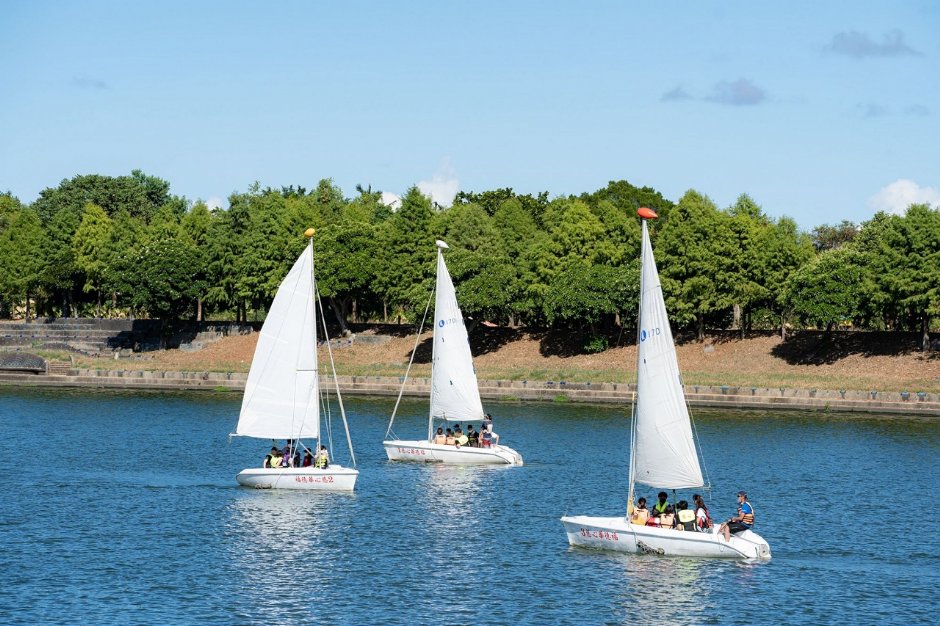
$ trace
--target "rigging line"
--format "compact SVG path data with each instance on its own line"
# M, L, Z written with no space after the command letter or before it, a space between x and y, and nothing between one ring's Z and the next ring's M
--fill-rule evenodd
M699 437L697 433L697 429L692 411L687 397L684 392L684 383L683 386L683 394L689 419L692 426L694 442L705 474L704 479L705 485L703 485L703 489L709 491L709 499L711 496L711 485L710 478L705 460L704 454Z
M434 298L435 290L432 291L429 297L423 317L417 333L415 343L402 383L390 420L385 437L387 440L392 430L393 425L401 399L403 394L405 382L407 381L411 366L415 357L417 349L432 299Z
M322 414L325 414L327 439L328 443L330 458L335 458L334 451L334 446L332 436L332 422L331 405L329 401L329 389L327 388L323 390L320 398Z
M315 301L319 303L319 307L321 314L321 320L324 331L335 387L339 407L346 435L353 467L356 467L356 460L354 452L348 423L340 391L338 377L336 373L335 363L327 330L325 316L325 312L315 282L314 283ZM332 444L331 435L330 434L330 440Z

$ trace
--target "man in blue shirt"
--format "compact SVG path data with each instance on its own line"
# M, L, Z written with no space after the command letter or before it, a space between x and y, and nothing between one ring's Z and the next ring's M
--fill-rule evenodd
M753 507L747 500L747 494L743 491L737 492L738 502L738 506L737 515L721 525L719 531L723 533L726 541L730 541L731 534L750 529L754 523L754 511Z

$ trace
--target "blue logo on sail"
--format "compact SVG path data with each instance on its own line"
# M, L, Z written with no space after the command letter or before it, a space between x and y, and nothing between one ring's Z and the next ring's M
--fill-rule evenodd
M643 342L649 337L657 336L661 334L661 329L657 327L658 328L653 328L648 331L643 328L640 332L640 341Z

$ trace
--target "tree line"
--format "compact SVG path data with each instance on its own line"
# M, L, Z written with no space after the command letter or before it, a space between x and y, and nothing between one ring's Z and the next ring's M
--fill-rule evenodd
M303 187L262 188L257 184L230 196L228 209L218 209L171 194L169 182L136 170L127 176L80 175L43 190L32 204L24 204L9 193L0 194L0 317L73 316L129 316L158 318L170 323L211 318L248 322L262 319L282 278L306 243L301 232L314 226L318 286L344 328L349 321L415 322L423 314L434 284L435 238L451 245L446 257L464 313L473 324L485 320L502 325L570 328L583 334L586 350L603 350L611 329L635 327L638 301L640 226L635 210L646 205L661 215L649 225L668 309L675 327L693 329L701 339L707 329L780 329L847 325L863 329L919 331L927 349L932 320L940 315L940 209L911 204L905 215L878 213L866 222L819 226L805 234L791 218L770 219L753 199L742 194L731 207L719 208L704 194L691 189L674 203L654 189L616 180L594 192L549 199L548 194L519 194L510 189L458 193L451 208L440 208L413 186L393 209L382 202L380 193L358 186L352 198L327 179L310 190Z

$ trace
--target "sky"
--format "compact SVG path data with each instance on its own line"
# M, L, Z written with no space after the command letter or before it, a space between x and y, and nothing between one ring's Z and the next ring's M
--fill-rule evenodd
M913 201L940 207L940 2L925 0L631 2L627 1L301 1L0 0L0 188L29 203L44 189L80 174L126 175L136 168L171 182L171 193L225 208L228 196L253 185L314 187L328 177L350 198L358 185L400 196L414 184L446 207L456 192L510 187L520 193L549 192L550 197L596 191L615 179L653 188L674 202L692 188L725 209L745 192L772 218L791 217L803 228L869 219L876 211L902 212Z

